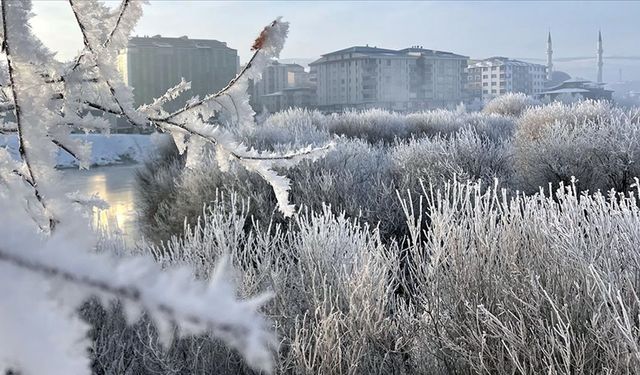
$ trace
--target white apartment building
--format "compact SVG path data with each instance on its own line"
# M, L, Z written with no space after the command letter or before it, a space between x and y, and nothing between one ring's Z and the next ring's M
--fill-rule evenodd
M487 59L473 62L468 66L467 73L468 80L467 89L471 96L481 98L485 100L507 93L518 92L530 95L536 95L544 91L547 80L547 67L543 65L524 62L503 57L494 57Z
M465 70L469 57L446 52L425 49L417 46L400 50L395 50L364 46L357 46L325 54L319 59L310 64L317 86L317 108L327 111L339 111L351 108L381 108L402 111L457 105L463 98L464 88L466 80Z

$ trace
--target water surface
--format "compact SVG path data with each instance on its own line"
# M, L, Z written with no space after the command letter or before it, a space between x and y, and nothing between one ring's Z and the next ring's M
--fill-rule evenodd
M127 242L132 242L138 239L139 235L136 224L135 199L134 185L135 181L135 172L139 165L127 165L125 166L116 166L96 167L88 170L68 169L62 170L62 182L66 191L72 192L77 191L85 195L97 194L110 205L109 209L100 211L94 210L93 224L105 230L122 232Z

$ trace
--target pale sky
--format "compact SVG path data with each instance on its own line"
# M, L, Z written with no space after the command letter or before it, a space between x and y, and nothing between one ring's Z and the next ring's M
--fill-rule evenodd
M554 58L588 56L587 60L556 63L556 68L590 79L595 79L595 53L598 28L603 32L605 56L635 56L635 60L605 60L605 81L617 81L622 68L623 78L640 80L640 2L625 1L515 2L480 2L340 1L189 1L153 0L145 8L145 13L134 33L139 35L188 36L192 38L217 39L238 50L242 63L250 54L249 48L262 27L278 16L291 23L290 34L281 58L316 58L321 54L356 45L368 45L389 48L402 48L419 44L426 48L443 50L479 58L499 56L542 59L536 62L544 63L547 31L551 29L554 45ZM69 59L82 47L80 36L66 1L35 0L32 28L61 59Z

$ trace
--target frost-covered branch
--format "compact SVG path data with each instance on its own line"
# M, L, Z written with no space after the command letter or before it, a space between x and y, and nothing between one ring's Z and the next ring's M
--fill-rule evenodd
M21 98L16 86L16 68L12 53L13 46L11 45L13 36L8 30L7 9L7 1L1 1L2 21L2 28L3 32L2 49L6 55L9 81L9 84L13 99L13 111L16 121L16 125L15 129L18 136L18 149L20 156L25 168L25 173L21 172L20 176L31 186L34 196L48 217L48 231L53 230L57 222L53 215L47 212L47 206L38 187L38 182L35 176L30 152L26 144L23 113L21 107Z
M190 88L190 83L183 81L150 104L135 109L132 89L126 86L116 68L117 54L128 44L128 36L141 15L141 1L124 0L116 12L95 0L68 0L83 37L84 50L71 63L61 64L32 33L29 25L31 2L2 0L2 52L7 60L6 69L0 73L0 109L13 112L15 120L0 124L0 134L16 133L18 140L17 161L5 146L0 149L0 239L0 293L3 297L0 319L1 341L13 344L0 346L0 372L14 368L25 374L58 373L89 373L89 364L86 355L86 326L78 319L77 308L90 295L121 299L128 313L129 321L137 319L142 310L150 314L163 338L174 331L174 326L186 334L212 333L239 350L255 369L270 370L274 337L257 311L265 297L245 301L237 300L234 289L216 273L208 285L192 282L193 274L185 269L163 272L152 260L138 259L113 260L104 255L91 252L97 245L75 206L104 207L96 197L86 198L60 191L54 157L60 149L77 159L81 167L88 167L91 145L70 136L72 130L108 131L109 123L104 117L92 115L97 111L121 116L135 126L154 125L158 130L170 132L183 151L189 147L188 161L194 163L205 145L212 144L222 165L234 160L265 178L273 187L282 211L289 216L294 208L288 201L289 180L273 171L277 167L287 167L300 160L321 156L329 146L279 153L255 151L234 140L234 129L254 126L253 112L248 104L247 79L259 77L261 70L271 58L279 56L289 24L277 20L264 29L255 45L252 59L224 89L201 100L190 100L182 112L169 114L162 107ZM34 361L30 353L48 353L47 361ZM34 328L38 334L21 332L25 326Z
M104 301L116 298L125 306L127 320L132 323L138 320L143 312L152 318L164 343L170 344L175 328L180 335L213 334L241 352L253 368L269 371L272 365L272 350L275 346L275 337L266 321L259 315L258 310L267 299L266 295L243 301L236 300L235 289L229 280L228 269L224 262L220 263L207 283L194 280L190 269L184 268L163 270L153 259L142 257L116 259L106 255L87 252L86 246L91 246L90 239L70 232L74 228L64 227L47 240L17 238L26 233L25 229L9 223L2 223L14 230L14 235L9 237L0 247L0 273L3 285L11 282L4 278L20 272L20 284L13 286L19 290L28 289L30 284L37 284L43 281L60 283L53 292L44 298L54 303L65 302L70 312L91 296L98 296ZM3 329L2 340L18 346L17 350L30 350L20 345L34 345L33 342L57 333L55 324L45 327L37 336L17 340ZM83 343L87 328L85 325L70 328L63 336L56 338L64 342L77 340L73 347ZM76 362L84 362L82 351L69 351L62 355L68 360L64 367ZM40 314L21 305L20 321L29 323ZM17 365L27 374L36 374L39 364L18 361ZM3 302L3 317L0 321L0 327L19 317L12 315L12 309L5 309ZM5 369L8 348L0 345L0 371ZM74 370L56 369L56 373L88 373L88 366ZM63 312L54 309L46 314L64 321ZM15 298L3 294L9 304ZM24 271L31 275L25 278Z

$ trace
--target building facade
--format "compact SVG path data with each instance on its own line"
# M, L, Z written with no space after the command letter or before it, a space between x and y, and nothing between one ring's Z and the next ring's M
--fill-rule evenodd
M472 62L468 67L467 71L468 77L467 89L470 95L485 100L507 93L517 92L529 95L536 95L545 90L545 86L547 74L547 68L545 65L529 63L502 57L495 57L487 59Z
M446 52L430 50L418 46L399 50L357 46L325 54L319 59L310 64L313 77L317 85L317 105L319 109L327 111L342 111L346 109L383 108L391 110L406 111L456 105L464 98L465 70L469 57Z
M290 87L274 93L263 95L261 101L265 110L271 113L282 111L291 108L315 108L316 104L316 91L314 87Z
M185 36L177 38L168 38L157 35L152 37L135 37L130 39L127 48L121 52L118 58L118 68L122 75L125 83L134 88L134 97L136 105L151 103L156 98L164 94L166 90L178 84L182 78L191 82L191 89L172 103L167 104L167 109L175 109L183 105L185 100L197 95L202 97L222 89L237 74L239 59L236 50L228 47L226 43L215 40L191 39Z
M251 96L250 103L255 111L260 111L266 108L268 111L272 112L274 99L271 95L280 93L284 90L298 88L307 88L301 92L307 92L312 85L309 73L304 70L304 67L298 64L283 64L274 60L263 70L261 80L250 81L249 90ZM282 104L287 108L294 105ZM280 99L289 97L285 95Z
M611 101L612 97L613 91L604 88L604 84L581 79L569 79L555 86L547 88L547 90L540 92L537 96L542 99L552 100L564 100L568 99L577 100L585 99L598 100L604 100Z

